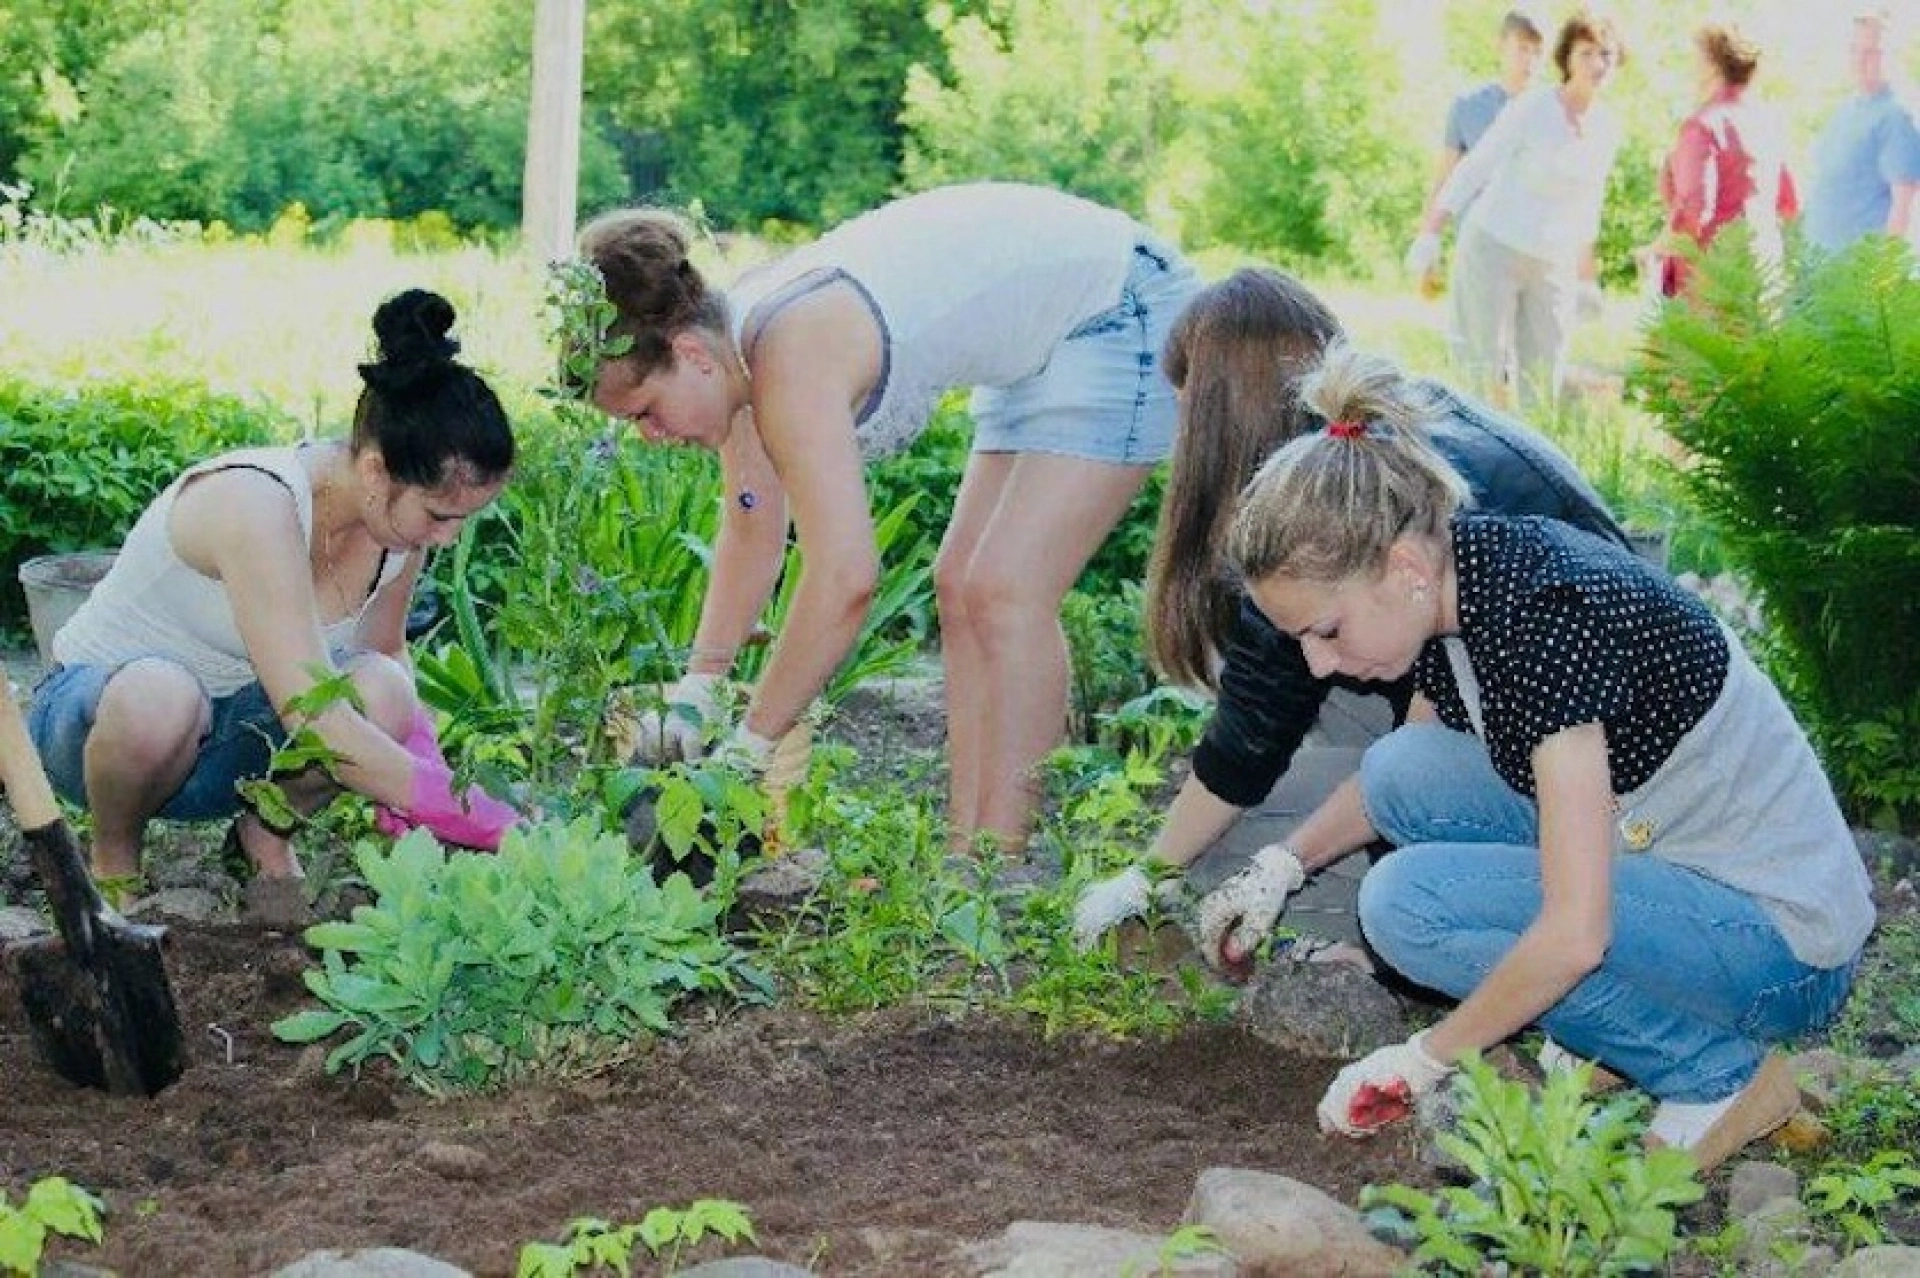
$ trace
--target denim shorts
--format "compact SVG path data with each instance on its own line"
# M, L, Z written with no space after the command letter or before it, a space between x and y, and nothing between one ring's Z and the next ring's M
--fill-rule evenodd
M235 814L242 807L237 782L267 776L272 753L285 741L287 735L262 686L256 681L225 697L211 698L210 728L201 742L193 771L155 815L162 818L187 822L215 820ZM36 686L28 712L28 728L55 791L66 800L86 807L84 753L104 690L120 667L77 665L56 667Z
M1160 369L1161 354L1173 321L1200 287L1196 273L1174 249L1145 238L1134 249L1132 265L1117 304L1085 321L1069 333L1040 372L1004 387L979 387L972 393L973 451L1055 454L1120 465L1153 465L1165 459L1171 450L1177 415L1174 390Z

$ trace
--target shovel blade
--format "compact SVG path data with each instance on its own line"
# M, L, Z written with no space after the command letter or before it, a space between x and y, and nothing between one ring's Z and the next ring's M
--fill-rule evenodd
M184 1051L178 1016L161 957L165 929L122 922L95 932L89 964L78 965L63 940L53 939L24 947L16 954L22 998L37 1051L50 1068L72 1083L117 1094L153 1096L178 1079L184 1068Z

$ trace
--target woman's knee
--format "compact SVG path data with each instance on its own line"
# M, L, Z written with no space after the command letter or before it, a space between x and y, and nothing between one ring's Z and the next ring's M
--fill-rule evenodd
M1435 781L1457 772L1457 762L1467 740L1464 735L1435 723L1405 724L1370 744L1361 760L1359 779L1363 800L1375 830L1398 845L1413 841L1433 798Z
M108 748L136 768L162 766L191 755L211 726L211 701L198 679L181 665L163 658L140 658L121 667L105 685L97 707L89 745Z

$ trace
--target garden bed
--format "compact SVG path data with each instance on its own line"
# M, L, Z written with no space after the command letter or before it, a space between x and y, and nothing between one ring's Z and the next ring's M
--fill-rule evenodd
M1283 1174L1353 1205L1366 1183L1433 1184L1409 1123L1369 1143L1319 1135L1312 1111L1339 1062L1290 1054L1229 1024L1195 1024L1162 1043L1041 1035L1026 1020L915 1007L833 1018L782 1005L743 1009L696 1003L680 1020L680 1032L583 1081L445 1101L430 1100L379 1067L355 1077L324 1072L325 1046L294 1048L273 1038L271 1022L311 1003L301 975L316 960L296 934L237 923L174 924L168 962L188 1039L189 1067L180 1082L150 1102L75 1091L33 1056L9 964L0 973L0 1187L15 1197L36 1178L60 1174L104 1196L109 1212L100 1248L59 1241L51 1253L134 1276L267 1274L318 1248L410 1247L484 1275L511 1274L523 1243L556 1240L581 1216L632 1223L654 1208L722 1198L744 1206L759 1237L753 1251L836 1276L968 1273L955 1251L1021 1220L1056 1220L1166 1233L1178 1223L1201 1170L1224 1165ZM859 746L866 766L921 767L936 745L937 688L913 685L900 695L855 699L833 735ZM1916 915L1911 844L1877 860L1883 919ZM211 859L221 831L163 830L159 855L191 864ZM26 886L9 822L0 819L6 897ZM1725 1218L1723 1193L1687 1213L1689 1232L1712 1232ZM1913 1045L1897 1034L1869 1046L1890 1057ZM1674 1274L1712 1271L1698 1255L1675 1263ZM683 1262L721 1252L713 1242Z
M607 1074L574 1086L432 1102L372 1071L357 1079L324 1074L321 1051L278 1044L266 1027L305 1000L299 975L310 959L298 938L244 926L175 927L169 962L189 1042L189 1068L180 1082L150 1102L75 1091L34 1059L9 976L0 980L0 1077L8 1078L0 1182L13 1188L55 1172L102 1193L110 1206L103 1248L61 1247L65 1254L130 1275L265 1274L314 1249L402 1245L485 1274L511 1274L521 1243L556 1238L576 1216L637 1221L650 1207L731 1198L751 1213L763 1253L833 1274L950 1274L952 1248L1021 1219L1058 1219L1164 1231L1176 1225L1200 1169L1222 1164L1285 1173L1351 1202L1364 1182L1421 1176L1405 1135L1360 1144L1317 1135L1312 1111L1335 1063L1294 1059L1227 1026L1199 1027L1158 1045L1041 1038L1020 1024L904 1011L832 1020L776 1007L695 1020L682 1039L656 1044Z

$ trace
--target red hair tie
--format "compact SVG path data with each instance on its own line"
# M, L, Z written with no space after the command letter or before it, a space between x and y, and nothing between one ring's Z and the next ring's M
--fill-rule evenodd
M1357 439L1365 437L1367 433L1366 422L1351 420L1335 420L1328 425L1327 432L1331 437L1343 439Z

